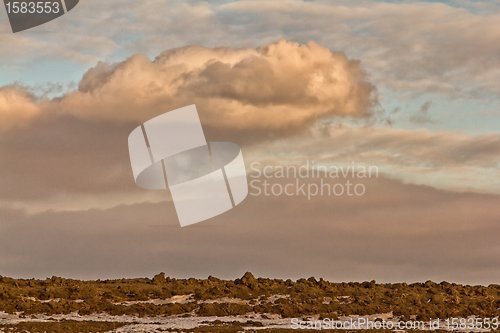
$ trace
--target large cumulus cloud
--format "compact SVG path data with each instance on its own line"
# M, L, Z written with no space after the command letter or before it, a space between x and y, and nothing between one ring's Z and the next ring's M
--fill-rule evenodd
M17 98L3 99L3 109L16 109L16 113L36 116L39 109L46 113L74 115L79 118L141 123L155 116L176 108L196 103L208 134L216 137L220 131L237 133L240 138L259 138L283 136L303 131L316 120L332 116L371 117L375 112L378 104L376 88L370 83L367 75L360 67L360 61L348 59L343 52L334 52L314 42L310 42L306 45L281 40L275 43L256 48L233 49L229 48L209 48L201 46L190 46L164 51L152 61L146 55L136 54L121 63L99 63L85 73L76 91L71 92L61 98L40 101L21 99L23 93L20 88L12 93ZM18 117L20 123L24 117Z
M261 135L270 136L285 135L303 130L316 120L334 115L358 117L370 117L378 103L376 90L360 67L359 61L351 60L342 52L334 52L313 42L303 45L282 40L273 44L268 44L256 49L206 48L199 45L164 51L152 61L144 55L136 54L123 62L114 64L100 63L85 74L77 91L70 93L61 100L53 101L51 107L61 112L75 115L79 117L142 122L164 112L193 103L197 104L204 125L215 134L219 131L238 131L240 137Z

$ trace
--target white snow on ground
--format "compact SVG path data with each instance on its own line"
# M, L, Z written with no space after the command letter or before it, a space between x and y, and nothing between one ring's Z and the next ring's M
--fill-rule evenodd
M143 301L128 301L112 303L116 305L121 305L130 306L135 304L148 303L156 305L169 304L177 303L181 304L185 304L194 301L194 297L193 299L194 294L190 294L186 295L177 295L167 299L151 299Z
M229 303L244 304L248 304L251 302L249 300L245 300L238 298L233 298L225 297L213 299L205 300L200 300L196 301L194 298L194 294L190 294L186 295L179 295L166 299L152 299L141 301L127 301L112 303L116 305L121 305L130 306L135 304L148 303L157 305L166 304L170 304L175 303L184 304L195 301L199 304L206 303ZM265 303L271 303L279 299L283 298L285 299L290 297L290 295L270 295L267 299L263 299L260 297L256 304Z
M169 329L179 330L196 328L209 325L209 323L217 320L228 323L235 322L245 323L249 321L259 322L264 326L260 327L244 327L244 330L254 330L274 328L291 328L291 318L281 318L281 316L274 314L268 314L264 315L251 313L246 315L218 317L207 317L195 316L192 312L190 317L186 317L182 315L169 316L147 317L129 316L125 315L121 316L115 316L104 314L96 314L80 316L77 312L65 315L55 315L49 316L41 314L24 318L19 316L21 314L8 314L4 312L0 312L0 324L14 324L22 322L52 322L56 320L93 321L130 323L131 324L111 331L115 333L143 333ZM350 316L340 317L338 321L356 321L360 318L365 318L371 321L377 319L381 319L387 322L391 321L397 328L398 318L393 317L392 313L385 313L366 316ZM319 321L319 315L305 318L300 318L299 320ZM462 332L487 332L490 330L480 329L472 330L468 329ZM445 321L441 320L441 324L440 329L446 330ZM358 328L361 329L366 328L366 325ZM426 330L430 329L426 326Z
M250 301L237 298L233 298L225 297L207 300L200 300L196 301L194 298L194 294L188 294L186 295L176 295L170 298L166 299L152 299L136 301L131 301L115 302L112 304L118 305L131 306L135 304L152 304L157 305L178 303L179 304L184 304L195 301L199 304L206 303L226 303L249 304ZM290 295L278 295L272 295L265 299L260 298L257 302L257 304L262 303L271 303L279 299L285 299L290 297ZM57 302L62 300L59 298L44 300L37 299L33 297L25 297L25 299L33 301L37 301L42 303ZM84 302L84 300L79 299L73 301L79 303Z
M261 315L257 314L252 314L236 316L218 317L200 317L202 316L183 317L178 315L172 316L145 317L131 316L113 316L105 314L96 314L80 316L77 312L66 315L54 315L50 316L44 315L38 315L34 317L20 318L18 314L14 315L0 312L0 324L16 324L22 322L52 322L56 320L93 321L119 322L124 323L131 323L131 325L125 326L113 331L123 333L134 332L150 332L154 331L158 328L165 329L190 329L206 325L208 324L202 322L212 322L218 320L225 322L231 322L236 321L244 323L250 320L261 322L265 327L261 328L290 328L290 318L281 318L275 315L268 315L269 319L263 319Z
M16 324L22 322L50 322L62 320L84 321L117 322L130 324L112 331L116 333L143 333L172 329L176 330L191 329L207 325L216 320L229 323L237 321L243 324L249 321L260 322L262 327L244 327L244 330L255 330L273 328L291 328L291 318L283 318L276 314L257 314L251 313L246 315L219 317L206 317L196 316L194 311L186 316L186 314L170 316L144 317L126 315L116 316L105 314L80 315L76 312L68 314L61 314L48 316L43 314L22 317L21 313L11 314L0 312L0 324ZM237 298L231 298L225 297L213 299L196 301L193 294L177 295L167 299L152 299L141 301L128 301L113 303L128 306L143 303L158 305L175 303L184 304L191 302L204 303L226 303L249 304L250 301ZM378 319L393 323L396 328L399 318L393 317L392 312L367 316L352 316L340 317L338 321L357 321L360 317L372 321ZM277 300L289 298L291 295L272 295L268 297L260 296L256 303L271 303ZM29 296L25 299L43 302L59 302L61 299L39 300ZM319 321L319 315L304 318L298 320ZM337 296L341 302L349 302L351 296ZM440 320L440 329L447 330L444 320ZM490 330L480 329L470 330L466 332L487 332ZM323 303L328 304L333 300L329 297L324 299ZM357 329L367 329L365 325ZM83 300L75 300L75 302L83 302ZM4 332L1 328L0 332Z
M37 299L33 297L24 297L24 299L28 300L35 301L43 303L55 302L59 302L63 299L59 298L55 298L53 299L43 300ZM85 301L82 299L78 299L76 300L72 300L77 303L81 303Z

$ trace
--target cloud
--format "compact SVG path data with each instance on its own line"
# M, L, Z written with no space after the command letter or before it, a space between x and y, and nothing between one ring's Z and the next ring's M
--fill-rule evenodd
M421 107L418 113L410 117L410 122L415 124L422 125L430 123L433 123L433 120L429 117L428 112L429 109L431 105L431 101L426 101Z
M424 186L407 185L383 178L363 180L367 192L361 197L339 196L316 196L309 200L304 196L250 196L235 209L198 225L185 228L179 228L173 204L163 203L120 206L112 209L74 212L47 212L29 216L18 210L0 209L1 228L0 245L2 275L29 278L43 278L54 275L74 278L95 279L152 276L161 271L178 278L217 276L226 279L241 277L248 269L258 276L296 279L313 276L335 281L362 281L375 279L379 282L423 282L428 280L475 284L496 283L500 277L498 240L500 211L497 195L451 193ZM274 184L286 184L296 179L266 179ZM306 184L317 180L300 179Z
M500 111L493 109L488 109L484 110L476 111L470 114L474 116L478 115L481 116L489 115L493 115L497 116L500 115Z
M230 141L233 137L237 143L259 142L308 132L312 123L331 116L362 118L371 118L377 103L376 89L369 82L358 61L349 60L343 53L331 51L313 42L303 45L282 41L255 49L208 48L200 46L192 46L164 51L153 61L139 53L122 62L110 64L101 62L86 72L75 91L53 99L32 94L37 88L13 85L0 88L0 130L3 130L0 151L5 158L0 161L0 171L4 176L0 181L0 205L25 209L30 212L45 210L74 210L91 208L105 208L120 204L137 202L143 192L135 186L130 173L130 165L126 143L129 133L141 123L167 111L196 102L208 141ZM155 202L169 199L158 194L148 194L144 200Z
M6 34L0 51L1 63L9 63L9 67L22 68L35 64L31 71L41 71L35 67L43 61L85 63L94 62L98 59L112 61L136 52L155 55L162 50L193 44L212 46L224 45L234 47L257 46L283 38L301 43L312 40L332 50L342 50L352 57L362 59L363 65L373 76L372 80L377 86L406 95L437 94L448 97L472 97L497 95L500 91L500 76L498 55L500 48L497 42L500 32L497 23L500 19L499 4L471 1L456 1L452 3L420 2L340 1L257 1L217 2L149 1L145 2L113 0L106 1L88 0L75 11L36 29L45 33L16 35Z
M212 48L193 46L167 50L152 61L144 55L137 54L122 62L114 63L101 62L86 72L75 91L53 99L42 98L30 93L31 87L7 86L0 89L0 118L4 117L0 154L5 157L0 162L0 206L20 208L32 213L48 210L71 211L95 208L101 209L143 201L154 202L170 200L163 192L148 193L136 187L131 176L130 165L126 143L129 133L141 123L157 115L191 103L197 104L208 141L231 141L242 145L245 159L264 161L275 160L281 163L304 163L307 159L325 163L358 163L378 166L383 173L399 180L453 190L498 193L500 142L498 135L492 133L474 137L450 132L432 132L425 130L399 130L381 127L329 125L333 116L342 119L372 119L376 113L377 93L358 61L350 60L343 53L331 51L313 42L303 45L282 40L259 48ZM431 102L422 105L420 113L426 114Z
M46 115L24 127L17 127L3 132L0 144L0 153L3 157L0 161L0 206L21 209L31 214L47 211L84 211L90 209L107 209L121 205L145 202L163 202L171 200L167 191L142 190L135 185L132 175L126 142L129 134L137 125L134 121L113 123L79 118L69 115ZM431 132L425 129L409 130L361 126L330 126L325 129L317 124L310 134L261 142L248 142L241 146L247 167L253 162L259 161L264 165L304 165L313 161L318 165L356 165L377 166L381 175L409 183L418 184L459 192L500 193L500 135L492 133L474 137L450 132Z
M317 120L333 116L369 117L373 115L378 104L376 88L368 81L367 75L360 69L358 61L349 60L344 53L334 52L313 42L303 45L282 40L256 49L207 48L200 46L192 46L164 51L151 62L145 55L137 54L122 62L113 64L100 63L85 74L77 90L52 103L51 107L60 112L87 118L142 122L166 111L194 103L199 106L202 120L211 133L237 131L240 137L245 135L280 136L302 131Z
M26 88L15 85L6 86L0 87L0 129L8 129L14 126L23 125L32 118L40 114L41 110L41 106L36 101L36 97L28 92Z
M171 109L195 102L198 106L208 141L233 141L242 145L245 160L274 161L284 164L304 163L308 160L330 164L355 162L361 164L378 166L384 174L403 181L453 190L499 193L500 138L494 133L473 137L450 132L432 132L425 130L399 130L381 127L332 125L322 119L333 116L370 118L373 114L374 89L367 81L357 62L348 60L343 53L334 53L316 44L302 45L281 41L258 49L209 48L193 46L165 51L153 61L142 55L135 55L123 62L113 64L101 63L87 71L76 91L55 99L39 98L29 92L29 87L9 86L1 88L0 96L4 96L0 108L5 119L0 147L0 154L5 157L0 161L0 206L24 209L31 213L49 210L72 211L96 208L102 209L145 201L154 202L170 200L164 192L149 192L138 188L133 182L126 143L129 133L142 122ZM428 110L430 103L422 105L421 114ZM303 79L290 83L292 74Z
M267 143L264 155L258 145L249 147L244 151L247 158L263 161L270 164L303 164L314 161L318 165L352 165L353 161L357 165L377 166L382 173L391 178L414 184L423 184L437 188L461 192L500 193L500 135L496 133L488 133L476 136L472 136L451 132L432 132L426 129L407 130L379 127L336 125L318 125L311 136L291 138Z
M427 93L450 97L474 97L496 94L500 91L498 64L498 53L500 48L496 42L500 34L497 23L500 18L498 7L493 5L487 9L479 10L472 9L473 3L466 1L457 6L433 2L400 2L358 1L354 2L290 1L271 2L255 0L245 0L222 5L217 10L222 22L231 26L243 21L245 36L266 36L279 35L295 41L314 40L333 49L338 49L363 60L363 66L369 70L378 87L411 96Z

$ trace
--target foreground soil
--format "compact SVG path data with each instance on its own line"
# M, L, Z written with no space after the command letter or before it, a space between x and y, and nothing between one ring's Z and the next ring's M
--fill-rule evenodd
M161 273L152 278L83 281L53 277L45 280L0 278L0 311L6 315L4 319L0 319L0 332L128 332L125 328L135 322L112 319L121 316L129 318L163 318L174 316L181 318L246 316L252 314L260 320L213 321L190 328L183 329L155 327L153 331L184 332L249 332L260 327L259 332L297 332L283 328L266 328L261 322L269 319L301 318L320 320L324 318L336 319L348 316L367 316L381 314L399 320L420 320L475 317L484 318L494 318L500 316L500 286L496 284L485 286L460 285L444 282L378 284L374 281L368 282L331 283L322 279L308 278L295 281L274 279L256 278L250 273L246 273L242 278L231 281L222 280L212 277L205 279L172 279ZM106 315L107 320L72 320L77 316L99 316ZM132 332L144 332L139 329Z

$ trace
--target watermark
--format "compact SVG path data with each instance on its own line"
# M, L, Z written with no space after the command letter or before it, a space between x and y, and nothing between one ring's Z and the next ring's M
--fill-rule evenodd
M227 142L213 142L207 143L195 105L190 105L158 116L146 122L132 131L128 139L129 152L134 179L138 186L147 189L163 189L169 188L181 226L185 226L200 222L226 212L240 203L245 199L248 193L248 186L244 162L241 150L236 144Z
M252 172L249 177L254 179L250 181L250 195L255 196L265 195L266 196L306 196L310 201L312 197L319 196L363 196L366 192L366 187L361 180L371 178L378 178L379 171L377 166L358 166L354 164L345 166L335 166L315 165L315 161L306 161L305 165L298 166L294 165L282 166L264 166L259 162L253 162L250 166ZM285 179L284 183L279 181ZM340 181L343 177L344 181Z
M295 330L324 330L328 329L351 330L381 329L386 330L481 330L498 329L500 325L498 317L492 318L479 318L475 317L465 318L449 318L444 320L438 319L433 319L426 321L411 320L407 321L393 320L371 320L364 317L352 318L344 320L334 320L329 318L325 318L321 320L301 320L298 318L291 318L291 328Z
M53 20L63 15L73 9L78 4L79 0L31 0L4 0L4 3L13 33L19 32L25 30L35 27Z

